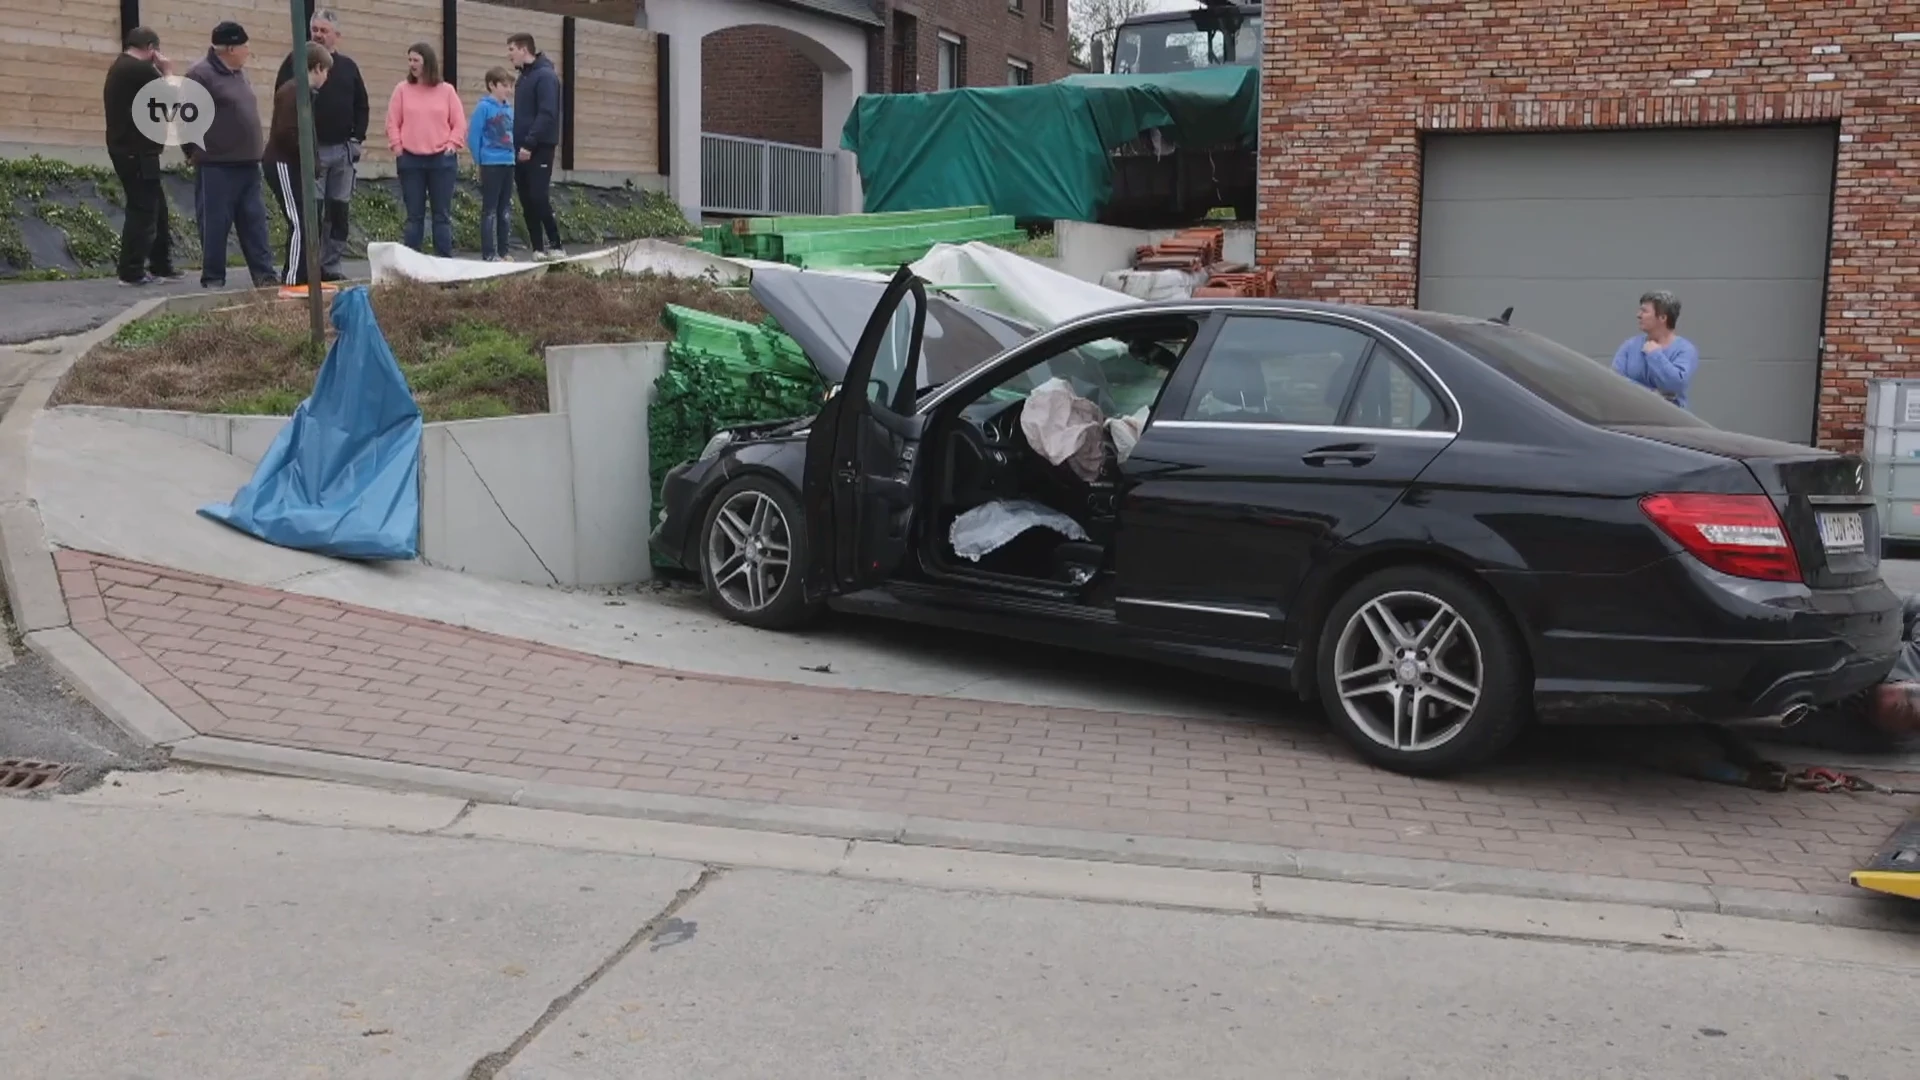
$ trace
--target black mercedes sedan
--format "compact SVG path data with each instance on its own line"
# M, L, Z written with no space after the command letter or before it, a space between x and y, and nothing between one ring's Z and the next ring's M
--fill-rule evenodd
M1368 760L1398 771L1435 776L1496 756L1527 723L1683 721L1782 725L1882 680L1900 644L1900 603L1879 576L1880 528L1860 458L1720 431L1581 354L1501 320L1307 302L1223 299L1142 304L1081 317L1042 332L934 294L904 269L887 284L798 271L757 273L752 290L834 386L814 418L726 431L666 477L654 551L703 580L713 605L730 619L770 629L795 628L824 607L1152 659L1267 683L1322 705L1330 721Z

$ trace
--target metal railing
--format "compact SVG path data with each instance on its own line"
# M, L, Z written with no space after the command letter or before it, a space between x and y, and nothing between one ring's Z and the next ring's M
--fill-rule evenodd
M715 213L770 215L783 214L838 214L837 153L814 148L754 139L703 133L701 172L702 210Z

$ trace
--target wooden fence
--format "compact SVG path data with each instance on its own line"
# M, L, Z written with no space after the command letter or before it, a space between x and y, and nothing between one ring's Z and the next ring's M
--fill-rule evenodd
M179 73L205 54L212 27L224 18L237 20L248 30L254 54L248 68L265 124L270 113L273 76L293 45L288 9L283 0L142 0L131 6L116 0L0 0L0 146L65 157L98 159L104 136L102 89L105 71L120 50L122 7L137 6L139 22L156 30ZM649 177L659 173L657 48L651 31L581 18L573 21L572 170ZM386 104L395 84L405 77L407 48L426 41L446 57L441 0L321 0L320 5L338 13L342 30L341 51L359 63L372 106L366 159L376 168L392 164L383 138ZM564 75L562 16L466 0L454 3L456 85L469 112L484 93L485 71L506 64L506 37L514 32L529 32Z

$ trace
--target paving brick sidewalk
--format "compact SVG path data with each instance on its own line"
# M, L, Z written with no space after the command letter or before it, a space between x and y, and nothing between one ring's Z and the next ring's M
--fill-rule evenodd
M65 550L56 558L75 628L195 729L208 735L566 784L918 814L1001 823L1132 832L1635 878L1824 893L1849 892L1846 877L1907 814L1914 800L1879 796L1773 795L1689 781L1549 744L1466 780L1420 781L1375 770L1355 760L1317 721L1295 712L1256 724L1041 708L741 681L660 671L368 610Z

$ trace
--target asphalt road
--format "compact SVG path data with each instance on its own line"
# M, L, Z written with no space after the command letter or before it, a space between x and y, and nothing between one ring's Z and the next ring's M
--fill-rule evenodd
M137 288L124 287L114 277L48 282L0 283L0 345L16 344L84 332L104 324L137 301L156 296L196 294L201 291L195 271L189 271L181 281ZM228 288L234 291L244 286L247 277L244 268L229 269ZM344 266L349 276L363 277L369 272L365 261L350 261Z
M1913 937L1743 922L1749 946L1692 948L1546 936L1535 921L1460 933L1421 918L1417 892L1394 929L1369 924L1366 909L1331 921L1251 915L1033 895L1024 877L963 875L953 887L737 868L575 848L571 831L510 841L455 837L460 802L352 791L305 825L271 820L272 800L199 812L193 775L163 774L72 800L0 798L0 909L8 912L8 962L0 966L0 1054L9 1076L65 1080L252 1080L256 1077L487 1080L768 1077L1087 1078L1171 1076L1365 1078L1655 1077L1885 1080L1912 1075L1920 948ZM136 805L104 801L137 785L153 792ZM1621 917L1637 926L1658 916L1630 908Z

